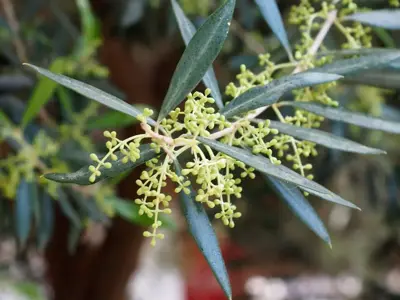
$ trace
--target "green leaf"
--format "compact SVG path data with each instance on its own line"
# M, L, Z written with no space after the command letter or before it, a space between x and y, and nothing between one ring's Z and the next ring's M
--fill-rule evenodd
M282 102L279 104L284 105L291 106L305 110L327 118L333 120L340 121L351 124L366 128L388 132L393 133L400 134L400 123L377 118L362 114L348 111L347 110L328 107L309 103L293 101L294 102Z
M45 299L44 293L43 290L44 290L41 286L41 285L35 282L24 281L21 281L13 283L11 287L17 291L18 293L23 295L25 297L22 299L37 300L41 300Z
M379 38L382 43L382 47L383 46L386 48L396 48L396 44L391 34L386 30L382 28L376 27L374 27L373 30L374 34Z
M69 254L72 255L76 252L83 228L80 226L76 226L72 224L71 223L68 234L68 242L67 246Z
M372 26L375 26L383 28L392 30L396 30L400 29L400 9L384 9L382 10L375 10L367 12L361 12L350 15L345 17L344 20L346 20L358 22Z
M197 31L186 48L180 60L172 77L168 91L162 105L158 118L159 121L166 117L172 110L182 102L185 98L196 86L201 80L221 50L225 40L228 34L230 22L232 17L235 5L235 0L227 0L224 4L219 7L203 24Z
M130 222L144 226L151 226L153 222L147 215L143 214L144 215L139 215L139 206L132 201L128 200L121 199L117 197L108 197L104 200L112 206L116 213L118 215ZM165 228L176 229L177 226L172 218L164 214L160 214L159 219L162 223L161 227Z
M86 97L94 100L106 106L136 118L139 115L143 113L131 105L114 96L107 93L101 90L87 84L63 75L53 73L45 69L29 64L23 64L33 69L42 75L49 78L54 81ZM148 123L152 125L156 124L154 120L148 118Z
M8 117L4 112L0 110L0 123L3 127L5 125L7 126L11 126L12 124L11 120Z
M47 193L43 193L43 194L40 200L40 213L41 217L39 221L38 228L38 248L42 250L45 249L52 235L54 226L54 212L53 201Z
M400 73L398 69L397 70L394 68L398 68L396 64L392 63L389 68L381 69L377 69L372 72L365 72L356 74L345 78L345 82L359 84L368 85L388 89L400 89Z
M112 168L108 169L100 166L101 175L96 178L95 182L90 182L89 179L92 173L89 170L89 165L83 167L77 171L72 173L50 173L43 175L46 179L54 181L61 183L72 183L82 185L90 185L96 183L100 181L108 178L112 178L119 175L119 174L132 169L139 166L149 160L156 157L158 154L147 144L139 146L141 152L140 157L137 161L133 162L129 161L126 163L121 162L123 157L125 156L117 152L118 160L112 162Z
M67 119L69 120L72 116L74 113L74 112L70 95L69 94L67 89L61 86L59 86L56 91L59 101L61 104L65 112L66 116Z
M83 33L81 38L82 40L82 46L84 50L91 45L97 41L100 36L99 23L92 11L89 0L76 0L77 7L80 14L81 24L82 29Z
M302 188L307 188L312 193L318 193L320 197L332 202L353 208L360 209L350 202L333 193L321 185L302 176L288 168L282 165L273 165L268 158L257 155L253 155L250 151L243 149L231 146L212 140L202 137L197 137L198 140L214 149L240 161L253 168L267 175L269 175L281 180L292 183Z
M285 28L283 22L276 0L254 0L259 7L263 17L266 21L275 35L279 40L285 49L288 54L289 58L292 58L292 53L291 49Z
M196 32L196 28L186 16L180 6L176 0L171 0L171 2L178 24L181 34L186 45L187 46L195 34ZM203 80L205 86L211 89L211 94L219 108L223 107L222 97L212 64L211 66L204 75Z
M398 52L400 53L399 51L394 49L380 48L361 48L359 49L341 49L335 50L321 51L316 54L317 57L321 57L328 56L332 55L336 57L342 57L346 56L359 55L363 56L368 55L378 55L386 53L393 53Z
M279 180L271 176L265 175L265 177L270 184L271 187L279 194L281 198L288 206L299 219L307 225L314 233L331 246L331 241L328 233L323 223L319 217L317 213L304 196L295 185Z
M81 220L79 214L76 212L71 204L67 195L61 187L58 187L57 190L58 199L57 199L60 206L61 210L66 217L72 222L72 226L76 227L80 227L81 225Z
M309 128L305 128L271 120L270 123L271 123L270 127L278 129L280 133L287 134L296 138L316 143L332 149L335 149L343 151L350 152L366 154L385 154L386 152L382 150L369 147L338 136L336 136L330 133L314 129ZM257 120L263 122L263 120Z
M138 123L138 120L118 111L110 111L100 116L90 119L86 125L86 128L90 130L99 129L109 129L111 128L116 129L120 129ZM137 106L138 110L143 110Z
M356 55L364 56L367 55L372 55L371 58L374 59L378 56L385 54L391 54L400 53L400 51L392 49L380 48L363 48L359 49L344 49L331 51L327 51L321 52L317 54L318 57L329 56L331 55L337 57L342 57ZM390 69L399 70L400 68L400 60L398 57L397 59L391 60L380 67L376 66L373 68L377 68L380 70ZM366 72L363 74L368 74L372 72ZM360 73L356 74L360 76ZM346 79L348 78L346 75Z
M230 118L257 108L273 104L285 93L291 90L325 83L337 80L342 78L342 76L334 74L307 72L303 72L297 74L291 75L277 79L266 85L252 88L234 99L220 111L226 118Z
M96 222L105 222L109 219L107 217L100 209L93 198L71 188L68 188L68 194L70 195L77 205L80 211L83 215L88 217L92 220Z
M195 193L192 187L189 185L190 192L189 196L182 191L180 193L180 206L188 224L188 228L201 252L205 258L218 282L226 295L230 299L232 299L232 293L229 278L215 233L204 208L201 203L195 201ZM175 169L178 176L182 176L181 167L178 161L174 161Z
M36 85L30 98L27 103L27 106L23 116L21 126L24 127L35 118L40 111L47 103L51 98L57 86L57 83L43 76ZM49 69L53 72L58 73L62 73L64 70L65 61L63 57L59 57L53 61Z
M356 58L345 59L336 61L330 64L323 65L322 67L315 68L310 71L314 72L322 72L333 73L343 75L348 75L363 71L365 72L370 69L386 66L397 59L400 59L400 51L384 51L376 53L367 55Z
M31 228L32 219L33 215L33 208L32 204L38 199L38 195L37 186L35 182L30 182L23 178L18 186L17 191L15 202L15 220L16 234L19 241L21 247L23 248L26 244Z

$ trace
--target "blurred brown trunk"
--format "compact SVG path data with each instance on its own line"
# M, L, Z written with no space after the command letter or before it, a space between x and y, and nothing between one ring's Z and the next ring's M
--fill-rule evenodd
M129 223L118 218L114 220L103 243L99 246L93 246L80 244L74 256L68 253L67 246L69 224L64 216L58 211L55 232L46 253L48 264L48 280L56 300L121 300L126 299L126 285L137 264L138 255L143 240L142 236L143 228ZM100 55L103 63L109 68L111 81L126 94L129 103L142 103L155 107L159 107L167 88L171 76L179 57L179 52L163 44L152 48L158 50L152 50L140 44L128 44L120 38L111 37L107 19L109 8L102 6L102 2L93 0L93 5L102 20L104 40ZM120 184L119 189L120 196L127 199L135 199L136 190L133 185L140 171L136 170ZM123 134L134 134L138 127L127 129Z

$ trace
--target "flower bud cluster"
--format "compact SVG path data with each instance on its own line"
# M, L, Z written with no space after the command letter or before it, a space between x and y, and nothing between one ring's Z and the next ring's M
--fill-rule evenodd
M91 172L91 176L89 178L89 182L95 182L96 178L102 175L100 168L103 167L107 169L112 168L112 161L118 160L118 155L115 153L119 152L122 156L122 163L128 163L128 161L134 162L140 158L140 144L143 139L148 138L152 138L147 134L143 134L130 137L124 140L120 140L117 136L117 133L114 131L110 132L105 130L104 136L110 140L106 142L106 147L108 150L107 154L104 157L100 158L94 153L90 153L90 157L96 164L89 166L89 171ZM154 112L151 110L146 108L143 113L138 119L145 123L147 117L151 116Z
M186 134L194 136L201 136L206 137L210 136L212 130L222 130L225 128L230 127L231 123L226 120L224 116L214 110L216 109L211 106L216 101L210 97L211 89L206 89L205 93L197 92L189 94L185 103L184 109L177 108L169 113L169 118L162 120L161 124L166 131L171 135L178 133L182 134Z
M210 208L218 207L219 211L214 216L222 221L224 225L234 228L235 224L234 219L240 217L241 213L237 211L237 207L233 203L233 197L241 198L242 189L241 185L242 179L247 177L254 178L255 176L253 168L249 168L243 163L228 156L221 153L214 153L212 149L208 146L201 147L197 145L192 148L193 160L186 164L186 168L181 171L183 175L195 178L195 182L200 186L197 192L196 201L206 204Z

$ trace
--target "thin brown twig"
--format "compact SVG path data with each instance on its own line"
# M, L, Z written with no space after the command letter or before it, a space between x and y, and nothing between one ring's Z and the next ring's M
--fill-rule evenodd
M25 47L20 37L19 32L20 28L18 20L17 20L15 15L14 8L10 0L0 0L2 1L2 5L4 9L5 16L11 31L12 37L13 42L17 53L17 55L21 63L23 62L27 62L28 61Z

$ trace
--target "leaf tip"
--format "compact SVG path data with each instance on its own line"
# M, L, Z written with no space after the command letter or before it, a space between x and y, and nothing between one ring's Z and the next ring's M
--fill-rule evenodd
M22 65L27 67L35 69L35 66L31 64L27 63L23 62L25 63L22 63Z
M57 173L46 173L41 176L41 178L44 178L48 180L58 182L63 182L59 180L61 179L59 178L61 174Z

